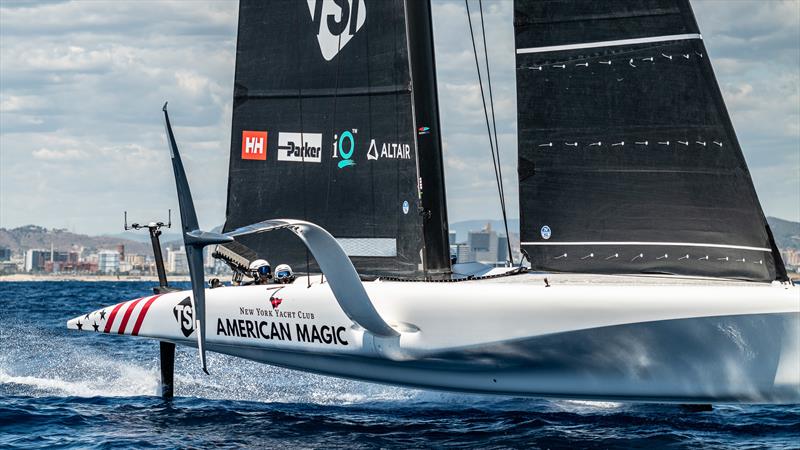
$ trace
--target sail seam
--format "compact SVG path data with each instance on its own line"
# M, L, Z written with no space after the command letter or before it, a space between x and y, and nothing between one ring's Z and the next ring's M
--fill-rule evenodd
M746 250L761 251L772 252L769 248L746 246L721 244L699 243L669 242L626 241L588 241L586 242L522 242L521 245L542 246L590 246L594 245L615 246L641 245L650 246L668 246L697 247L722 248Z
M517 54L541 53L546 52L592 48L618 46L681 40L698 39L703 39L700 33L691 33L687 34L669 35L627 39L570 44L527 48L521 48L516 50Z

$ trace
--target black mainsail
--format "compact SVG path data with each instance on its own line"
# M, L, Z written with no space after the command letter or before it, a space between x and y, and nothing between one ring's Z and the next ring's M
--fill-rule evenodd
M763 213L688 0L546 0L515 0L514 13L518 109L520 204L522 249L535 269L587 273L660 273L762 280L785 279L786 273Z
M425 2L349 0L270 1L240 0L227 209L225 231L271 218L305 219L322 226L337 238L361 274L419 277L449 271L449 253L429 5ZM300 241L281 233L243 237L243 243L274 263L288 263L303 271L309 257L312 271L318 268Z

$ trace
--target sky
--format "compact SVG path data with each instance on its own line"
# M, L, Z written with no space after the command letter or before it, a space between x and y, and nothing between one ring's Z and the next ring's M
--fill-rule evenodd
M123 209L136 221L164 219L169 208L177 213L177 203L160 108L167 99L194 197L201 227L208 229L223 223L225 213L238 3L233 1L0 1L0 227L10 228L32 224L90 234L121 232ZM765 214L800 222L800 1L693 0L692 4ZM433 1L433 17L449 221L501 218L463 0ZM506 197L510 217L519 218L516 176L516 117L513 33L513 4L511 0L485 0L484 7Z

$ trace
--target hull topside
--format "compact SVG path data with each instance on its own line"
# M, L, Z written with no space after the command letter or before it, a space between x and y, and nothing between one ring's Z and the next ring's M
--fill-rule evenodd
M734 401L759 402L800 402L800 294L795 287L762 285L742 290L739 286L703 285L555 285L547 287L534 276L530 284L518 282L408 283L371 282L364 284L379 314L402 335L395 341L379 340L356 325L342 312L327 285L300 280L288 286L227 287L207 290L206 349L271 364L335 376L416 387L492 394L691 402ZM143 336L190 346L196 346L189 290L128 301L72 319L67 327L92 332Z

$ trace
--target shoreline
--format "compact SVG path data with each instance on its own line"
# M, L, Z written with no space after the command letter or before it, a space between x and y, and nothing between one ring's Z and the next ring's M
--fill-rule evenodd
M112 275L91 275L69 274L11 274L9 275L0 275L0 283L5 282L57 282L70 281L93 282L151 282L158 283L158 277L148 275L144 276ZM189 275L168 276L169 282L190 282Z

